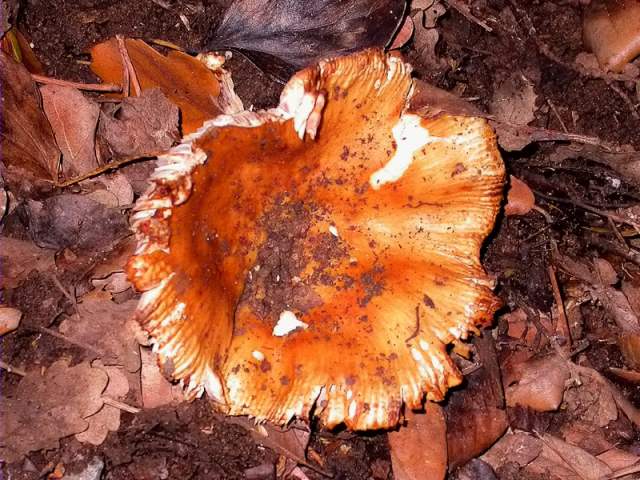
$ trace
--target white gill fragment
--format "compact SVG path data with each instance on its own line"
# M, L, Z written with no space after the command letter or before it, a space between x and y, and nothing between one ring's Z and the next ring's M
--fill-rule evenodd
M378 189L384 184L396 181L402 176L412 163L414 152L422 147L426 144L444 140L443 138L431 136L428 130L421 125L421 117L413 114L403 114L398 122L392 129L392 133L397 146L396 151L394 155L385 166L373 173L370 177L370 184L374 189Z
M336 227L337 226L331 225L328 228L329 231L333 236L338 237L339 237L338 231Z
M273 330L272 335L280 337L286 335L299 328L306 329L309 325L299 320L293 312L286 310L280 314L279 319Z

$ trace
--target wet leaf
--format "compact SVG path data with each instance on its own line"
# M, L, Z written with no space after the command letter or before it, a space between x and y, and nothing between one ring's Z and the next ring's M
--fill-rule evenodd
M406 17L403 24L401 28L394 38L389 50L399 49L406 45L410 41L413 36L414 32L414 23L412 17Z
M27 202L26 211L28 216L29 232L34 242L39 246L56 249L69 248L88 253L108 250L111 246L129 233L129 229L127 219L120 211L108 208L87 196L71 194L64 194L48 198L42 202L33 200Z
M20 310L13 308L4 306L0 306L0 336L1 336L14 330L19 326L20 320L22 316L22 312Z
M515 432L506 434L480 458L489 464L495 469L512 462L521 467L525 467L539 456L542 452L543 446L541 441L528 433L520 432Z
M67 178L91 171L98 165L95 153L95 135L100 109L97 104L89 100L78 90L71 87L55 85L45 85L40 88L44 110L51 125L58 145L63 154L62 163L62 170Z
M428 402L425 408L425 413L416 413L408 412L406 416L407 424L396 431L390 432L388 436L389 440L394 478L398 480L416 480L426 478L436 480L445 478L447 467L447 456L446 425L444 412L441 406Z
M531 211L535 204L535 197L528 185L516 177L512 175L510 177L510 184L507 196L507 203L504 210L506 216L525 215Z
M3 114L1 118L0 135L2 142L2 161L7 171L3 175L9 189L28 196L41 189L49 188L57 178L60 155L50 125L39 104L39 96L35 84L25 67L17 63L3 52L0 51L0 84L2 84Z
M128 39L124 42L143 92L150 89L159 88L168 99L180 109L182 122L181 126L183 135L194 132L206 121L222 113L232 113L237 109L243 109L238 99L225 98L228 93L224 83L229 81L221 70L215 73L199 60L181 52L172 51L165 57L141 40ZM91 48L92 61L91 68L104 82L122 85L123 73L122 61L115 38Z
M565 383L569 377L569 371L565 361L556 356L550 356L539 360L530 360L520 364L512 365L504 373L505 393L507 405L512 407L518 405L531 408L540 412L556 410L562 401L565 388Z
M105 156L114 157L143 156L167 150L179 139L178 126L178 109L175 105L168 101L166 97L158 88L143 91L141 96L125 98L119 105L113 105L111 109L101 114L98 129L99 142L105 152Z
M552 470L555 475L563 479L600 480L611 474L611 470L606 464L584 450L574 446L556 437L546 434L541 437L543 444L543 450L540 456L530 464L528 470L535 473L544 474Z
M118 365L123 366L132 373L140 368L140 357L138 344L136 337L140 328L132 317L137 303L134 299L121 304L117 304L111 300L111 296L108 292L94 291L81 298L77 306L79 317L73 316L63 321L59 328L60 332L67 337L77 342L91 346L104 365Z
M583 25L583 33L585 45L595 53L602 68L618 72L623 70L626 64L640 54L640 4L635 0L594 0L590 4L585 13Z
M275 59L298 68L308 65L322 58L338 56L373 46L385 46L401 23L405 7L405 0L355 0L347 2L339 0L300 1L296 0L235 0L229 6L220 24L210 35L205 47L210 50L234 49L254 52L250 57L259 67L283 81L288 79L288 74L281 69L271 69L269 64ZM262 61L256 53L266 55Z
M92 415L102 407L101 394L107 384L108 378L105 372L92 368L87 362L70 367L67 361L61 360L50 366L41 377L39 371L32 371L22 380L11 398L3 398L0 402L0 416L3 420L0 426L3 441L0 447L0 458L9 462L18 461L28 452L41 449L57 448L59 439L85 430L89 427L85 418Z

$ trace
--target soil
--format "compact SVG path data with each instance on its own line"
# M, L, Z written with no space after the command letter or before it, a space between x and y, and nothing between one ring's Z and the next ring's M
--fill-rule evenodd
M438 23L441 36L436 52L447 61L446 65L426 65L410 45L403 50L419 77L473 100L486 111L496 87L513 72L522 72L534 85L539 100L534 126L594 136L603 140L640 148L640 120L634 117L626 100L605 81L573 69L575 56L584 50L580 34L582 14L579 2L485 0L474 2L476 17L501 19L498 30L490 33L452 9ZM579 206L578 202L607 209L628 205L640 198L639 188L606 167L580 159L558 162L550 159L557 145L537 143L518 153L503 152L509 173L521 178L538 194L537 204L549 214L550 222L542 214L500 218L483 254L484 265L498 279L498 294L506 306L527 306L549 313L554 300L547 272L552 244L565 254L580 257L600 255L618 263L622 260L606 246L616 237L603 218ZM137 415L125 414L119 431L111 433L104 444L91 448L72 439L64 440L60 449L38 453L29 459L39 473L43 466L63 462L71 471L97 456L105 462L105 479L174 478L245 478L245 470L275 461L276 453L257 445L244 429L221 421L203 399L178 407L147 411ZM88 47L117 34L149 40L160 38L197 51L209 31L215 26L229 1L151 0L26 0L22 6L19 27L30 41L50 76L84 82L98 81L86 65ZM392 479L386 434L359 436L321 431L313 433L310 448L325 461L324 469L333 473L333 479ZM261 108L277 104L281 85L267 76L236 52L228 64L239 95L246 104ZM37 362L44 364L64 354L73 358L79 351L49 338L49 348L37 350L28 345L41 339L41 328L51 321L51 310L70 308L61 293L55 306L43 306L37 324L29 327L11 352L17 357L38 351ZM260 255L261 264L272 266L261 275L278 273L292 278L305 266L292 260L292 245L275 255L274 247L296 243L294 237L283 238L276 229ZM618 348L609 341L595 341L588 350L588 358L598 370L624 365ZM553 431L564 417L509 409L511 425ZM291 291L272 292L267 305L252 306L267 318L292 302ZM587 338L602 330L603 313L599 307L583 308ZM19 293L18 304L38 303L38 292L55 289L54 284L34 284ZM611 436L622 446L640 441L640 435L626 424ZM11 465L6 469L7 478L26 479L39 478L24 465ZM617 383L633 401L640 401L640 387ZM504 468L499 478L521 478ZM639 271L635 263L623 261L630 273ZM296 223L304 228L304 213L296 212ZM323 477L309 469L304 470L311 479ZM259 289L262 277L256 277L254 287ZM561 285L570 280L559 273ZM636 94L624 86L627 96ZM536 34L531 36L530 21Z

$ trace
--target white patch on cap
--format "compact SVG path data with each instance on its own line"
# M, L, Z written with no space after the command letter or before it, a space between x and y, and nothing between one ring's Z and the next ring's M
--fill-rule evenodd
M277 323L274 327L272 334L277 337L284 336L299 328L306 329L309 325L299 320L293 312L285 310L280 314L279 319Z
M263 361L265 358L263 353L257 350L256 350L252 352L252 356L258 361Z
M338 231L336 227L337 226L331 225L328 228L329 231L333 236L338 237L339 237Z
M378 189L384 184L396 181L401 178L413 161L414 152L429 143L443 140L443 138L431 136L428 130L421 126L422 117L412 114L403 114L398 122L392 129L392 133L397 146L396 151L394 155L385 166L373 173L370 177L370 183L373 189Z

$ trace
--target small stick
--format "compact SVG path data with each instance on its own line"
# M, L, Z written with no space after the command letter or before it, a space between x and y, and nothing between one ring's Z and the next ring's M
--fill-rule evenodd
M37 328L42 332L52 336L60 339L68 343L79 347L89 351L99 356L104 356L104 352L101 351L92 346L82 342L77 341L66 336L62 334L48 328L41 326Z
M57 79L36 74L31 74L32 79L38 83L72 87L80 90L104 92L122 92L122 87L118 85L105 83L103 84L95 84L91 83L89 84Z
M1 360L0 361L0 368L5 370L10 373L14 373L15 374L23 377L27 375L26 371L17 367L15 367Z
M547 103L551 109L554 114L556 118L559 122L564 132L565 133L569 133L569 132L567 128L554 103L549 99L547 99Z
M118 48L120 52L122 58L123 64L123 72L126 71L125 78L129 87L133 86L133 93L137 96L139 96L141 92L141 88L134 68L127 50L125 42L122 36L117 35ZM130 88L126 89L130 91Z
M89 172L61 183L57 183L55 187L62 188L67 187L109 171L113 169L116 169L122 166L137 160L156 158L164 152L152 152L148 154L126 157L103 165Z
M127 404L119 401L108 396L102 396L101 398L105 404L124 411L135 414L140 412L142 409Z
M493 32L493 30L487 23L473 15L468 6L458 0L446 0L447 4L453 8L470 21L476 24L482 28L489 33Z
M550 264L547 268L548 273L550 280L555 301L558 309L558 313L562 324L562 329L565 330L569 342L570 347L572 343L571 333L565 309L563 300L560 292L554 267Z

